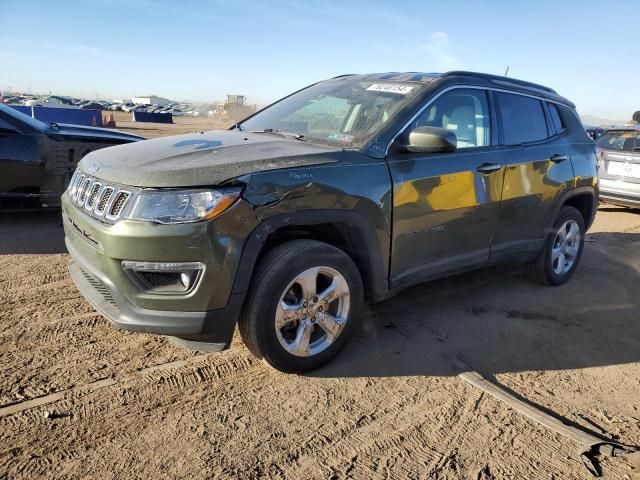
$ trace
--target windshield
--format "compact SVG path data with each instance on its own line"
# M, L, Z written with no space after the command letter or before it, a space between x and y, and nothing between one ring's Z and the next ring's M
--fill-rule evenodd
M633 151L640 152L640 130L629 130L625 131L607 131L597 140L596 144L601 148L613 150L632 152Z
M290 134L302 140L351 148L359 148L421 92L424 86L418 83L385 81L364 81L353 78L345 77L318 83L276 103L240 124L242 131Z
M49 125L45 123L19 111L11 107L0 104L0 111L8 116L7 121L17 126L16 128L20 129L20 124L25 124L34 129L40 132L43 132L49 129Z

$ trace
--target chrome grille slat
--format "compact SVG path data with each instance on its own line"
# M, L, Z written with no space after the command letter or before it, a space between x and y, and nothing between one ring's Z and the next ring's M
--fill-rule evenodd
M114 195L114 199L107 212L106 219L114 220L118 218L124 209L132 193L124 190L120 190Z
M110 186L105 186L102 190L101 195L100 193L100 198L96 206L94 213L99 216L103 215L107 208L110 204L110 200L114 192L114 188Z
M83 180L83 182L78 193L77 205L81 206L83 205L86 199L86 195L90 187L93 182L93 178L87 177Z
M101 189L102 185L100 182L94 182L91 187L86 196L86 200L84 208L88 210L92 210L95 204L96 197Z
M73 203L79 208L89 215L105 223L113 223L122 217L132 200L136 195L137 189L126 188L113 184L108 184L98 179L83 173L78 169L74 174L68 188L68 193Z

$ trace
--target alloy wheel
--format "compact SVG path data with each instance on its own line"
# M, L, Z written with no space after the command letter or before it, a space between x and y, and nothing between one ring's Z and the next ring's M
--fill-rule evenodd
M308 269L297 275L285 289L279 300L275 316L275 328L278 340L283 348L295 356L307 357L319 354L328 348L338 337L344 329L348 318L350 306L350 291L347 281L341 273L330 267L321 266Z
M557 232L554 240L551 255L551 262L553 271L559 275L567 273L573 266L579 253L581 237L580 230L578 223L574 220L569 220L564 222Z

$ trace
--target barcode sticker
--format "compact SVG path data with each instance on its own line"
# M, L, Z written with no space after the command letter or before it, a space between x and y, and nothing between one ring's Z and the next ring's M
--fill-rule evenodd
M377 84L373 84L366 88L367 91L376 91L381 92L394 93L402 95L406 95L408 93L413 90L414 86L398 84L390 83L381 83Z

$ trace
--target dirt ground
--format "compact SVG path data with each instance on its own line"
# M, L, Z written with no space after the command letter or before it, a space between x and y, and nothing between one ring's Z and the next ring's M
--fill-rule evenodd
M173 117L173 124L167 124L140 122L132 122L132 113L122 112L103 112L103 117L108 117L109 113L113 113L117 129L138 135L148 138L152 138L165 135L172 135L228 128L234 123L233 119L218 117L197 117L183 116Z
M0 478L286 478L583 479L592 478L581 462L579 445L536 424L459 379L444 358L457 353L468 365L519 395L575 424L630 445L640 445L640 212L603 205L589 234L582 262L573 279L562 287L543 287L529 281L517 266L499 266L415 287L389 301L369 307L353 340L330 366L304 376L284 375L253 359L236 334L231 350L215 354L201 354L173 347L162 337L118 331L93 311L76 290L67 273L62 229L57 213L0 216ZM603 460L604 479L633 478L636 472L623 457ZM185 119L180 128L193 128L193 119Z

